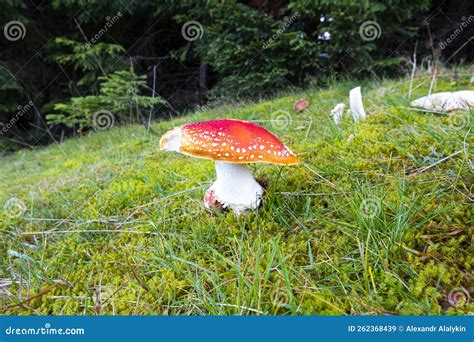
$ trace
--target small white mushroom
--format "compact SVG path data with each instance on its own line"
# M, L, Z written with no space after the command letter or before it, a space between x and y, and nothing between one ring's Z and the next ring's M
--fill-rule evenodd
M335 123L337 126L340 122L342 118L344 112L345 104L343 103L339 103L331 110L331 114L333 117Z
M356 87L351 90L349 95L350 105L350 110L353 116L354 122L358 122L360 120L365 120L367 116L364 109L362 101L361 92L361 87Z

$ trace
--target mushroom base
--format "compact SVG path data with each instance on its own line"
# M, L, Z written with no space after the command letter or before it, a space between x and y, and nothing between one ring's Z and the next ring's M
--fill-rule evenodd
M215 162L217 179L205 194L211 193L214 200L219 202L225 208L229 208L233 210L235 214L239 216L249 210L255 210L260 205L263 189L254 179L250 171L245 164L241 164L221 162ZM206 196L205 201L206 208L212 207L206 201Z

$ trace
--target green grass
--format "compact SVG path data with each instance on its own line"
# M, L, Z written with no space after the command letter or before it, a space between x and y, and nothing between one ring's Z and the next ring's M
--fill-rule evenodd
M464 314L473 312L473 303L449 304L449 292L472 291L472 203L473 198L472 113L460 112L447 116L408 110L408 80L363 83L363 99L369 118L355 125L347 116L338 128L328 114L335 104L348 101L348 92L357 82L335 83L327 89L296 91L257 103L234 103L193 113L185 117L154 123L153 130L161 134L175 126L194 121L224 117L254 120L274 133L301 157L301 165L288 167L265 165L251 166L257 178L266 188L263 204L258 211L237 219L232 212L214 217L203 209L202 196L215 177L212 162L159 151L159 136L151 134L140 126L118 127L36 150L23 150L0 158L0 305L2 314L160 314L322 314ZM434 91L474 89L466 75L458 78L438 77ZM413 98L426 95L430 81L429 76L415 79ZM291 105L302 96L310 100L310 106L303 114L294 112Z

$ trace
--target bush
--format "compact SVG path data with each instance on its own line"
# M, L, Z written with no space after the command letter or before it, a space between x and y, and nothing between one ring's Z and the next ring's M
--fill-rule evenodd
M214 3L209 4L210 9L202 8L191 10L189 14L177 17L178 21L185 22L192 17L198 17L203 23L204 29L203 38L195 42L193 52L205 63L209 64L218 75L218 82L210 92L210 97L248 97L255 97L302 82L306 75L315 73L320 63L319 56L321 49L318 45L308 39L299 21L300 13L287 11L286 16L277 19L256 10L246 5L238 3Z
M397 1L396 6L390 2L370 1L355 2L333 1L294 0L271 15L261 10L234 1L224 3L210 1L206 7L195 8L191 6L185 15L180 15L175 18L182 23L192 20L197 20L203 25L203 38L193 42L188 57L198 58L203 62L209 64L218 75L218 82L211 92L211 97L229 96L234 97L248 96L254 97L293 85L300 85L305 81L307 76L317 76L319 80L342 72L346 75L368 75L376 72L381 74L392 73L398 70L401 62L399 49L397 54L393 53L402 42L400 36L405 41L414 36L420 23L414 22L414 18L429 7L430 0L412 2L407 0ZM412 54L413 47L407 43L407 50ZM184 51L189 52L189 46Z
M96 127L101 124L96 121L101 119L96 116L104 113L110 116L106 119L115 121L115 118L121 122L139 122L141 119L141 111L146 109L151 111L155 105L165 104L165 101L160 97L153 97L140 95L140 91L146 88L146 75L138 76L132 71L123 70L115 72L109 76L98 78L101 82L99 95L94 95L82 97L73 97L69 103L58 103L53 108L61 113L49 114L46 116L49 123L56 124L64 124L70 127L78 127L80 132L85 128Z
M405 52L411 56L414 49L414 41L410 41L423 27L418 19L419 15L430 8L431 0L410 1L406 0L399 0L377 1L373 0L357 1L333 0L334 1L295 0L289 3L291 10L301 12L308 24L307 33L315 39L326 31L330 33L330 44L327 44L328 64L328 72L343 72L350 75L367 75L375 72L383 74L388 72L393 73L401 63L400 57Z

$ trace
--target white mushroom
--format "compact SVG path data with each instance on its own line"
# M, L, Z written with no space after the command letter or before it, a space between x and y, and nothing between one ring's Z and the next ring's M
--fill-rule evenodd
M356 87L351 90L349 95L350 105L350 110L353 116L354 122L358 122L360 120L365 120L367 115L366 114L363 106L361 94L361 87Z
M345 104L343 103L339 103L331 110L331 114L333 117L335 123L337 126L340 122L342 118L344 112Z
M463 91L451 92L445 92L437 93L420 98L415 100L410 103L412 107L413 106L422 107L429 110L443 111L448 112L456 110L469 110L474 108L474 91L468 90Z

